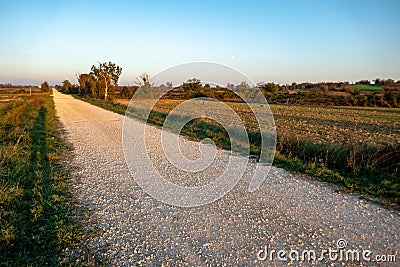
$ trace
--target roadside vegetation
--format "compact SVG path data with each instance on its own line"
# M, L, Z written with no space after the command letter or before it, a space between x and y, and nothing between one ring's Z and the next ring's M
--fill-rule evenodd
M47 83L43 83L40 89L36 88L2 89L0 95L3 103L0 107L0 250L0 266L54 266L58 264L59 257L63 248L77 246L80 240L81 232L80 228L72 221L71 217L74 213L74 205L68 192L68 184L67 173L59 163L68 148L60 137L60 125L56 115L50 88Z

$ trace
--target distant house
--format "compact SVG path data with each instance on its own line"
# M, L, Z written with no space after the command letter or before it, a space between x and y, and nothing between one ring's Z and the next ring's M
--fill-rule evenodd
M38 87L39 90L40 88L41 90L42 86L40 83L37 87Z

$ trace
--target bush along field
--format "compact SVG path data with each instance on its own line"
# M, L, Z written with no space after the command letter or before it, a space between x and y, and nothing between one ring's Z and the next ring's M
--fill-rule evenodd
M56 116L53 100L49 92L35 92L33 95L21 94L5 105L0 108L0 226L1 230L0 239L0 259L1 265L12 266L53 266L58 264L59 255L64 247L76 247L80 241L81 228L75 225L71 218L74 213L74 206L68 191L67 173L59 163L64 152L68 149L60 137L60 126Z
M375 108L324 106L276 105L270 105L277 129L277 144L274 165L309 175L319 180L343 186L348 192L357 191L366 196L374 197L377 202L390 205L397 209L400 207L400 110L388 108ZM209 120L199 120L190 121L180 132L195 139L210 138L220 147L226 149L230 149L230 142L227 134L220 125ZM227 102L239 115L248 129L249 139L251 143L251 153L258 156L260 147L260 134L249 109L245 103ZM151 112L147 122L155 125L162 126L167 114L184 100L161 99ZM75 96L80 99L120 114L125 114L128 101L122 100L107 101L85 97Z

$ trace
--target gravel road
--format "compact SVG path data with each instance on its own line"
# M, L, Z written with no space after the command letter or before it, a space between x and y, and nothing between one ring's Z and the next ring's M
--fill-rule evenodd
M74 156L69 166L72 170L72 191L81 206L90 211L90 217L85 219L85 227L93 233L85 240L92 254L104 259L107 266L288 266L343 266L376 266L377 262L363 261L360 253L360 262L331 261L328 254L320 261L297 261L288 259L290 250L296 250L301 254L303 250L315 250L318 258L323 250L337 249L337 240L345 239L348 246L341 251L358 250L361 254L363 250L371 250L370 260L374 260L376 255L397 255L400 249L400 225L399 214L371 203L355 195L337 193L334 187L273 167L261 187L253 193L247 193L249 179L243 178L236 187L224 197L211 204L194 208L182 208L166 205L150 197L136 184L125 163L121 139L124 116L110 112L54 91L54 97L57 113L67 133L67 139L74 147ZM266 245L270 251L286 250L287 260L279 260L276 251L271 259L261 260L258 254ZM152 154L157 161L160 172L171 173L168 163L155 149ZM189 148L197 146L194 142L181 138L184 147ZM149 135L159 135L160 128L149 126ZM225 165L220 159L212 167L216 172ZM179 183L180 175L170 175L171 180ZM400 257L396 263L385 263L386 266L400 266ZM150 136L148 143L157 142L158 138ZM195 176L189 183L197 183L199 178ZM227 152L219 151L222 159ZM296 258L296 252L291 253L292 258ZM153 147L161 147L154 143Z

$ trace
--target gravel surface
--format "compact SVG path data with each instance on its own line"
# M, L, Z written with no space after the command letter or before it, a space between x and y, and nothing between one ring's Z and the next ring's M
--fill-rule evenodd
M183 208L166 205L150 197L136 184L125 163L121 139L124 117L54 91L54 98L58 115L67 133L67 139L74 147L74 158L68 165L72 170L72 191L82 208L89 211L90 217L85 219L85 228L92 233L84 241L93 256L103 259L106 266L288 266L343 266L376 266L377 262L330 261L328 255L321 261L280 261L275 251L273 259L259 260L257 253L267 245L270 251L286 250L288 255L291 250L314 250L319 256L323 250L337 249L337 240L346 239L347 247L341 251L354 250L372 250L371 259L375 259L375 255L397 255L400 247L400 220L397 212L387 210L355 195L337 193L334 187L273 167L261 187L253 193L247 193L250 170L234 189L225 196L212 204L194 208ZM224 151L218 151L217 159L202 177L194 175L189 178L175 169L160 152L159 137L161 130L150 125L146 142L152 162L156 163L157 169L175 183L189 185L197 184L213 179L212 172L219 173L227 163L223 160L229 154ZM182 148L189 158L196 158L198 144L181 137ZM386 266L400 266L398 258L396 263L385 263Z

